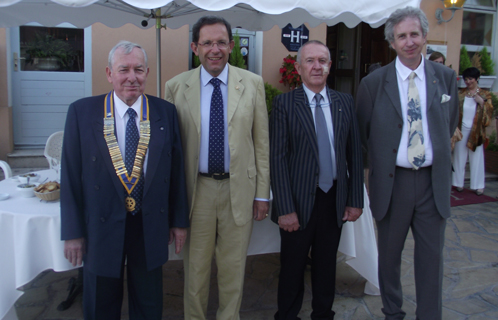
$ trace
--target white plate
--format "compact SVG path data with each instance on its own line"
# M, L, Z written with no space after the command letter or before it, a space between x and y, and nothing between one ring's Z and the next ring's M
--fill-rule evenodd
M9 178L15 181L19 181L19 177L17 174L16 176L11 176L13 177Z
M5 200L9 198L9 194L7 193L0 193L0 201Z

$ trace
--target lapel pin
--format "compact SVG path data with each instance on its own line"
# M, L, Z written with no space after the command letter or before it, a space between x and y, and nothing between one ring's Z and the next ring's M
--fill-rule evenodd
M436 80L433 80L433 83L436 84Z
M160 127L160 130L163 131L164 129L164 127Z
M239 90L239 86L236 86L235 89L238 90Z

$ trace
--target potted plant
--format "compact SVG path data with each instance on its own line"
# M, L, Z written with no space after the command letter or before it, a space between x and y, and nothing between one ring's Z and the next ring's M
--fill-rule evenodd
M295 64L297 57L296 55L292 56L290 54L283 59L282 65L279 71L281 75L281 78L279 82L285 85L289 85L290 89L292 90L301 85L302 81L300 76L297 71L294 64Z
M483 47L481 51L474 53L472 59L470 59L467 50L465 46L462 46L460 53L459 75L466 69L470 67L475 67L481 72L481 76L479 82L479 86L483 88L490 89L492 86L496 78L494 75L494 63L491 58L488 52L486 47ZM459 76L459 80L458 85L461 89L466 87L462 76Z
M72 65L77 55L75 51L68 42L55 38L53 35L36 33L34 41L28 43L26 47L26 63L35 64L39 70L52 71L66 68Z

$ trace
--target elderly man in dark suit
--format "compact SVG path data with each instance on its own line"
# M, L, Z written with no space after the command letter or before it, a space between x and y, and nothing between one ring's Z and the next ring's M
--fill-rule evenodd
M402 289L400 279L401 254L407 234L411 227L415 245L414 261L417 308L417 319L442 319L442 286L443 264L442 254L446 219L450 216L451 154L450 139L456 127L458 119L458 101L455 71L440 64L425 60L421 53L425 43L428 30L428 22L424 13L418 8L407 7L396 11L390 16L385 25L385 37L397 54L396 60L366 77L361 81L358 91L356 105L363 145L368 150L369 172L369 192L372 213L377 222L379 258L379 275L380 287L386 319L404 319L405 313L402 309Z
M363 172L361 143L351 95L337 92L326 87L326 80L331 65L330 52L324 44L318 41L309 41L300 48L297 55L296 68L303 80L304 85L288 93L277 96L274 100L270 124L270 166L271 182L274 199L271 219L280 226L281 244L281 266L278 291L278 311L275 315L275 319L296 319L302 305L304 290L304 275L308 254L311 248L312 295L313 294L311 319L333 319L334 315L332 308L335 291L335 276L336 256L340 238L342 224L346 221L354 221L361 215L363 206Z
M106 75L114 90L105 95L81 99L70 105L68 112L63 143L61 185L61 230L65 256L74 265L80 265L84 261L84 287L83 306L85 319L120 319L123 296L123 282L124 266L126 261L130 319L162 319L162 266L168 259L168 242L175 240L177 254L181 249L186 237L186 229L188 225L188 210L181 141L175 106L163 100L143 94L148 72L146 52L138 45L130 42L120 42L111 50Z

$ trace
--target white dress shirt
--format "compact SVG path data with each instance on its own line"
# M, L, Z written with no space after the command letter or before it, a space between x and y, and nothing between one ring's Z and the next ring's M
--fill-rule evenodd
M330 103L326 87L324 87L320 93L322 97L322 100L320 104L325 117L327 128L329 135L329 140L331 147L331 153L332 159L335 159L334 138L332 116L330 107ZM313 120L315 125L315 131L316 129L316 121L315 114L316 102L314 99L316 93L307 88L303 82L303 88L307 96L309 102L308 105L310 108L313 116ZM337 175L336 166L332 168L333 179L335 180Z
M400 99L403 121L402 133L397 155L396 165L401 167L413 169L413 167L408 160L408 139L410 127L407 118L408 98L409 76L412 71L416 73L414 80L419 94L424 138L425 156L425 161L422 166L423 167L431 166L433 159L432 145L427 118L427 101L426 86L425 67L424 57L422 56L421 62L417 69L413 70L403 65L397 56L395 63L398 87Z
M201 66L200 78L201 106L200 104L201 118L201 136L200 147L199 172L204 173L208 173L209 149L209 131L210 115L211 99L214 88L210 81L213 77ZM224 118L224 160L225 172L229 173L230 157L228 145L227 105L228 93L227 82L228 84L228 63L217 78L221 81L220 86L223 100Z
M113 95L114 103L115 132L118 144L124 162L126 153L125 149L126 147L126 138L125 138L127 122L129 118L127 111L130 107L120 99L117 96L114 91ZM135 103L131 106L135 111L137 115L135 118L136 124L140 135L140 126L139 124L142 116L141 111L142 96L140 96ZM148 149L144 161L143 168L144 178L146 172L148 156Z

